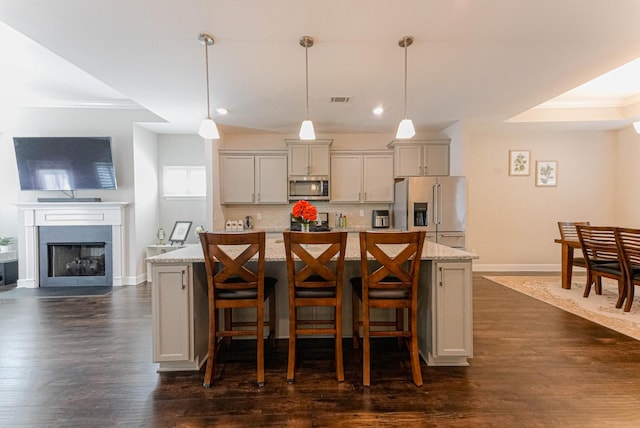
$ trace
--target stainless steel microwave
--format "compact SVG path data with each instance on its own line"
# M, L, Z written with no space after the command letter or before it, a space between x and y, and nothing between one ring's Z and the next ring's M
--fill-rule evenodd
M329 180L325 177L302 177L304 178L289 179L289 200L329 200Z

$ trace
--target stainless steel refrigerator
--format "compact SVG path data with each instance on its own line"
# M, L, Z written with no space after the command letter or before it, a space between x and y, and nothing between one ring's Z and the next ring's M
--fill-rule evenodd
M412 177L403 179L395 184L395 202L393 206L393 219L395 228L403 230L425 230L427 234L427 239L450 247L464 249L465 245L466 213L466 177L439 176L437 177Z

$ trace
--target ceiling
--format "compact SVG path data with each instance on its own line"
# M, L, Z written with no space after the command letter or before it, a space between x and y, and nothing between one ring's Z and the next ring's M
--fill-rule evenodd
M415 38L408 50L408 85L407 112L419 133L439 131L459 120L504 121L574 89L566 98L581 93L582 101L613 96L634 105L637 101L627 90L613 94L603 90L585 96L579 86L640 56L640 1L619 0L614 3L597 0L349 0L304 1L300 0L193 0L189 1L161 0L55 0L1 0L0 11L0 45L0 86L5 104L12 94L24 105L53 107L144 108L158 116L160 121L143 125L159 133L196 133L201 120L206 116L206 96L204 46L197 40L200 32L212 34L216 43L209 48L212 108L225 107L230 112L223 117L212 111L214 119L226 133L253 131L295 134L305 116L305 51L297 41L305 34L316 40L309 52L309 112L319 136L340 133L393 133L404 114L404 52L397 42L407 34ZM616 116L591 117L590 121L575 119L576 126L620 127L640 118L640 110L628 109ZM349 103L331 103L331 97L350 97ZM371 112L379 105L385 110L379 117ZM575 122L567 115L563 121Z

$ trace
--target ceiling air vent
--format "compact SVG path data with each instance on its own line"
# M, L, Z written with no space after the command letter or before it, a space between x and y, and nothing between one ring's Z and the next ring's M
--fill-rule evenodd
M331 97L330 102L333 103L347 103L350 101L350 97L347 97L344 96L340 97Z

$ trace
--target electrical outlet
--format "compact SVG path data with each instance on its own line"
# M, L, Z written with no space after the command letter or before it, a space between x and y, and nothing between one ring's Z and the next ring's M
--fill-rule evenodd
M257 220L261 220L262 218L262 213L258 212L256 215Z
M360 210L360 217L364 217L365 215L365 210Z

